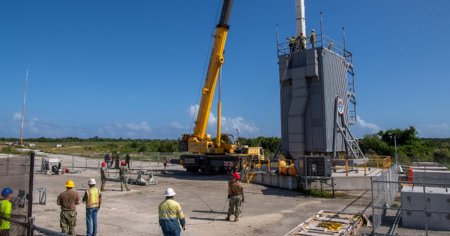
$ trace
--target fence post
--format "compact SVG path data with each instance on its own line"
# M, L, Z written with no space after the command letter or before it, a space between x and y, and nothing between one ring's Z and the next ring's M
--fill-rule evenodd
M371 201L372 209L372 222L373 220L372 235L374 235L375 234L377 225L376 226L375 220L375 216L374 201L375 201L374 198L374 180L372 176L371 179L371 187L372 203Z
M426 220L425 223L425 235L429 236L428 235L429 221L429 212L428 214L427 209L426 192L426 184L424 184L423 189L423 197L424 211Z
M27 214L29 222L29 226L27 234L28 236L32 236L34 235L33 228L33 220L32 216L33 196L33 191L34 185L33 187L34 179L34 171L35 157L35 153L33 152L31 152L30 157L29 183L28 201L28 214Z
M74 171L75 170L74 161L74 156L72 156L72 170Z

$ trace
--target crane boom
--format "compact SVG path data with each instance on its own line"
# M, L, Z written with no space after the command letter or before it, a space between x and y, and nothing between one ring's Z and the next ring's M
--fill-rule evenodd
M231 11L233 0L225 0L222 7L221 16L219 22L216 27L215 36L214 42L210 58L207 74L202 91L202 96L200 104L193 136L199 139L205 139L208 121L209 116L214 96L216 85L218 79L219 73L221 67L224 62L224 57L223 55L226 41L229 29L229 19Z
M243 163L258 162L265 161L263 149L259 147L238 146L234 141L232 135L222 135L220 130L221 112L221 103L219 98L218 104L217 136L215 142L210 136L206 134L208 121L214 96L216 85L219 80L220 70L224 62L224 50L229 28L229 21L233 0L223 0L222 10L219 22L216 27L207 73L202 90L202 95L198 113L193 134L184 134L180 142L180 151L187 151L190 153L180 155L180 162L187 171L195 173L199 171L203 173L220 173L234 169L241 169ZM219 96L220 98L220 88L219 90Z

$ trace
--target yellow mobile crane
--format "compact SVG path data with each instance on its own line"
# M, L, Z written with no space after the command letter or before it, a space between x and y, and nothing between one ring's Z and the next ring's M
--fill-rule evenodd
M255 161L259 161L264 160L264 154L262 148L258 147L244 147L238 146L233 142L232 137L222 134L220 129L221 113L221 103L219 98L218 105L217 130L217 136L215 142L210 136L206 134L208 120L214 96L214 94L221 67L224 62L224 50L229 28L229 21L233 0L224 0L223 2L221 14L219 22L216 27L215 35L206 78L202 90L202 95L194 130L194 134L187 134L183 135L180 145L181 151L187 151L192 154L180 155L181 164L190 172L197 172L200 170L206 173L217 173L225 171L235 167L241 167L243 159Z

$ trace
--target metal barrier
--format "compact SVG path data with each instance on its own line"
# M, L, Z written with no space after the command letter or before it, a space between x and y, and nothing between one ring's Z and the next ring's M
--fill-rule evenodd
M398 181L398 166L394 166L379 176L372 178L372 207L373 235L450 235L450 193L448 190L450 184L445 184L426 182L419 182Z
M47 236L70 236L67 234L63 233L52 230L42 227L35 225L33 225L33 228L35 232L40 233Z

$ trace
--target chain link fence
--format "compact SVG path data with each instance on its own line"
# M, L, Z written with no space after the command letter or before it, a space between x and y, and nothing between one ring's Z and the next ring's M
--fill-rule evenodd
M0 221L10 222L10 226L9 235L26 235L28 226L27 227L28 212L29 206L27 197L29 192L30 174L30 157L26 155L0 155L0 191L6 188L9 188L13 190L12 198L10 201L12 205L12 211L11 216L0 214ZM2 201L2 206L7 203ZM2 195L2 200L4 199Z
M88 157L79 158L81 156L56 154L42 154L37 156L36 161L36 169L42 172L47 172L53 174L60 173L67 169L71 172L81 169L98 169L101 167L101 163L106 160L106 153L100 153L96 154L92 154ZM154 169L163 168L163 163L165 159L174 164L178 163L179 158L182 153L176 152L165 153L159 152L147 153L131 154L130 163L130 169L147 169L152 168ZM119 155L118 163L116 165L116 160L112 157L113 155L109 154L110 158L109 159L108 168L114 168L120 165L120 161L125 161L125 155Z
M373 235L450 235L450 194L449 190L450 184L429 182L407 181L399 181L398 167L394 166L381 175L372 178L372 207Z

